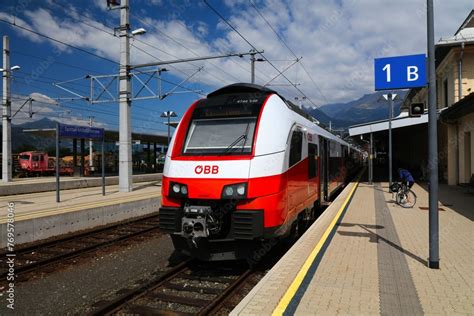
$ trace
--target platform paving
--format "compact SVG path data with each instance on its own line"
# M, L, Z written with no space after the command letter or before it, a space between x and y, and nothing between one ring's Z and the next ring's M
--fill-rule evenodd
M129 192L119 192L119 185L111 185L106 187L106 195L102 196L102 187L96 187L66 190L60 192L61 202L56 203L56 192L46 192L6 196L0 197L0 203L2 206L0 209L0 224L6 220L7 211L6 204L12 202L15 204L15 214L18 221L23 217L32 215L41 216L42 213L47 214L65 211L69 209L84 208L100 203L119 203L123 201L134 200L147 197L159 196L161 192L161 181L151 181L153 182L133 183L133 191Z
M9 203L13 203L15 244L23 244L82 230L109 224L152 213L157 212L160 206L161 194L161 180L143 183L134 183L134 190L130 192L119 192L118 185L106 186L106 196L102 196L102 188L98 187L66 190L61 192L61 202L57 203L55 192L47 192L6 196L0 197L0 243L0 247L5 247L7 242L7 232L8 226L7 221L13 219L7 215Z
M428 211L419 208L428 206L428 195L426 186L415 185L414 189L419 199L413 209L405 209L394 204L386 182L372 185L360 183L322 258L310 276L307 285L303 282L299 291L287 308L285 314L309 315L314 314L349 314L353 315L380 314L389 315L450 314L474 315L474 243L474 195L470 195L457 188L440 185L440 206L443 210L439 212L440 222L440 270L427 269L428 243ZM317 234L322 228L312 227L295 246L295 250L291 249L246 298L233 311L233 315L251 315L272 314L288 286L288 282L279 281L295 277L309 253L306 249L314 247ZM326 222L318 221L312 226L324 226Z

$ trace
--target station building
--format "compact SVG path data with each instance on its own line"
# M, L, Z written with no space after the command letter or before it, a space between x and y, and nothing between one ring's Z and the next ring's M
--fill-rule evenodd
M472 10L453 36L443 37L435 45L438 122L438 150L439 180L452 185L471 182L474 171L474 10ZM392 121L393 149L394 168L401 166L415 170L417 178L427 179L428 137L428 117L427 112L419 118L409 117L408 113L411 103L424 103L426 108L428 104L428 88L422 88L412 89L408 92L401 107L401 114ZM388 120L352 126L348 129L352 137L361 135L367 140L372 132L375 139L375 153L388 152Z

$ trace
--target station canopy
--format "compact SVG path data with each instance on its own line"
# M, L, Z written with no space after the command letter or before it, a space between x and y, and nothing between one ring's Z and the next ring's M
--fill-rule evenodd
M132 141L140 141L140 143L148 143L167 144L167 135L159 135L139 133L132 133ZM46 137L51 138L56 138L56 128L46 128L44 129L24 129L23 132L32 134L38 136ZM105 136L104 140L107 142L114 142L119 141L119 132L117 131L105 130Z
M349 127L349 132L350 136L355 136L367 134L377 132L384 131L389 129L389 120L387 119L385 120L375 121L363 124L355 125ZM401 115L392 119L392 129L394 129L416 125L420 124L424 124L428 123L428 114L426 113L418 117L410 117L405 111Z

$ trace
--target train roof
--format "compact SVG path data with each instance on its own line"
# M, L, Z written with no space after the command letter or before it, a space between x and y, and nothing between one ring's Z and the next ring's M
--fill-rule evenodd
M318 121L312 116L290 101L288 100L276 91L263 86L254 84L246 83L235 83L223 87L215 91L208 94L206 98L212 98L227 94L244 93L256 93L266 95L275 94L279 96L286 104L290 110L303 117L308 120L314 124L316 129L322 136L347 146L352 147L351 145L337 136L331 133L322 127L318 125Z

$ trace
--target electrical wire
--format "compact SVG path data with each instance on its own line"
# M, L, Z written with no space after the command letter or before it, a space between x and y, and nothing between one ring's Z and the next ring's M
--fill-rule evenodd
M2 22L21 29L23 30L39 36L42 37L46 38L52 41L77 50L90 55L104 60L113 63L117 65L122 65L118 62L103 56L94 53L82 48L73 45L54 38L45 34L38 32L28 28L9 21L2 18L0 18L0 22Z
M282 44L289 50L296 59L298 59L298 58L296 54L290 47L286 42L278 33L268 20L265 17L258 8L253 1L254 0L249 0L249 1L255 10L277 37ZM325 100L328 104L329 103L328 99L326 97L322 92L322 91L319 86L307 70L303 63L303 61L300 62L300 63L303 69L314 85L320 94Z
M256 51L258 51L254 45L244 36L218 11L212 6L209 4L207 0L203 0L206 5L219 17L235 32L250 46ZM289 78L284 74L272 63L261 53L257 53L264 59L284 78L303 96L310 101L310 103L317 107L317 106L305 93L289 80Z

